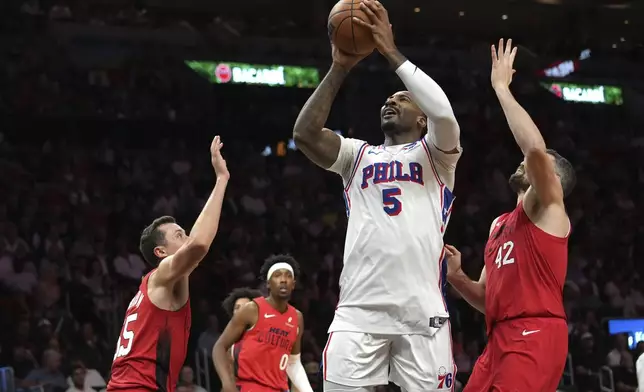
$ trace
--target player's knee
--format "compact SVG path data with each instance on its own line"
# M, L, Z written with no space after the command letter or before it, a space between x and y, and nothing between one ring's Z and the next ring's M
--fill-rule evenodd
M323 383L324 392L374 392L376 387L355 387L343 385L328 381L325 380Z

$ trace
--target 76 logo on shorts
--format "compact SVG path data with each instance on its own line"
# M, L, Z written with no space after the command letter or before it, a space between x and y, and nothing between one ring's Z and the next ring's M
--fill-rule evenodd
M438 384L437 388L439 389L443 389L444 388L449 389L452 387L453 381L453 375L452 373L448 373L446 368L441 366L439 369L438 374Z

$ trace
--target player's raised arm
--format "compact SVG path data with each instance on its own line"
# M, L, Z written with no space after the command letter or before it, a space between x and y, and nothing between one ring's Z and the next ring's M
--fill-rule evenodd
M513 64L518 48L512 46L511 38L506 44L501 38L498 48L491 47L492 62L491 83L500 102L510 128L517 143L525 157L525 168L530 188L526 193L524 200L524 204L536 206L540 208L555 205L563 206L564 195L569 193L574 185L574 171L568 161L552 150L547 150L544 140L538 128L530 116L512 95L509 87L514 73Z
M305 370L301 362L301 342L304 329L304 322L302 313L298 310L298 335L294 345L289 359L288 366L286 370L289 378L298 392L313 392Z
M491 48L492 63L491 80L492 86L499 100L507 120L508 124L519 147L526 157L531 150L537 149L545 151L546 147L545 142L539 130L528 113L520 105L513 96L509 89L514 73L513 64L517 51L516 47L513 48L511 38L504 46L504 40L500 39L498 49L493 44Z
M329 169L336 161L341 149L341 138L331 130L324 127L329 115L332 104L339 90L342 83L350 71L364 56L352 55L341 52L336 47L332 45L333 62L331 67L321 83L307 101L301 110L296 120L293 131L293 137L296 145L312 162L325 169Z
M354 23L362 25L371 29L379 52L386 57L392 67L413 96L414 100L435 127L434 132L428 132L428 136L437 149L447 154L454 154L457 160L460 149L460 129L447 96L436 82L399 52L395 44L392 30L389 20L387 11L378 0L364 0L361 4L361 10L365 12L369 18L369 23L357 18L353 19Z
M230 175L220 150L224 146L218 135L213 140L210 148L211 154L211 161L216 174L216 184L203 209L195 222L185 243L172 255L167 257L161 261L156 271L151 275L150 280L154 285L164 285L171 284L192 272L208 252L217 232L226 188ZM183 232L176 235L185 235Z
M448 281L461 296L473 307L483 313L485 313L485 296L486 274L485 266L483 268L479 280L476 282L470 279L461 268L461 253L454 247L450 245L445 245L445 255L447 258L448 270L447 277Z
M251 301L234 314L232 318L213 347L213 359L215 368L222 383L222 390L225 392L237 392L236 381L232 366L230 366L230 358L229 351L234 343L238 341L247 329L253 326L257 323L258 315L258 307L256 303Z

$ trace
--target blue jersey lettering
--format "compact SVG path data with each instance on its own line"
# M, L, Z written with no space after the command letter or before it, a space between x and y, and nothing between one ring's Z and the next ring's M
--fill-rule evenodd
M370 181L374 184L379 184L395 182L413 182L424 186L423 175L423 170L422 165L416 162L410 162L406 167L402 162L396 161L386 163L384 162L378 162L371 165L367 166L362 169L362 177L361 188L364 189L368 188Z

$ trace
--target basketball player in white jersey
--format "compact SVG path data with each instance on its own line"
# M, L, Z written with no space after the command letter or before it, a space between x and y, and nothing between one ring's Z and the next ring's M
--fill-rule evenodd
M340 298L323 356L324 391L367 391L392 380L405 391L415 392L451 389L456 371L453 361L448 314L442 293L446 270L443 260L443 235L451 212L455 168L462 151L459 141L460 130L447 97L438 84L403 56L395 46L386 10L378 1L364 0L361 8L371 17L367 27L371 28L380 53L385 56L409 91L400 91L388 97L380 111L384 143L376 147L361 140L344 138L324 127L334 98L349 71L361 58L333 49L333 64L324 79L302 109L294 127L294 139L298 148L314 163L341 176L344 183L344 194L349 219L344 252L344 266L340 280Z

